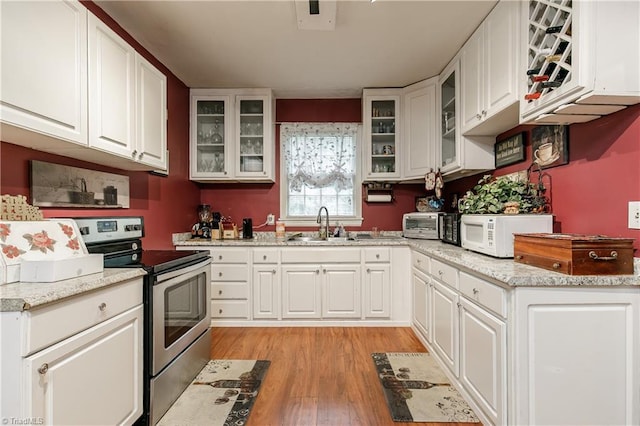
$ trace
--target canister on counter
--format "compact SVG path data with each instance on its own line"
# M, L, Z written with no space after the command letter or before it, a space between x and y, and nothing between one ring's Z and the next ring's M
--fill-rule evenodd
M284 239L285 237L285 222L280 219L276 221L276 231L275 231L277 240L278 239Z

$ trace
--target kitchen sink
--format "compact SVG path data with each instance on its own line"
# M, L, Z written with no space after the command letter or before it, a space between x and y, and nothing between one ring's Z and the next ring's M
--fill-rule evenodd
M287 241L296 242L322 243L340 242L351 241L355 241L355 238L345 237L331 237L327 239L323 239L318 237L309 236L305 236L297 234L294 234L287 238Z

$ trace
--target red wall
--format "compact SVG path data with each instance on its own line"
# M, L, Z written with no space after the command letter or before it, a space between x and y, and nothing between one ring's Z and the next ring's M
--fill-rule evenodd
M598 234L616 237L634 238L635 256L639 257L640 241L640 230L628 230L628 201L640 201L640 104L616 113L591 122L571 125L569 131L569 163L544 170L543 183L549 188L547 194L550 198L555 221L554 231L566 233ZM499 176L525 169L531 164L532 158L530 139L531 126L519 126L497 137L498 141L525 130L527 134L526 161L496 170L494 175ZM450 201L453 192L461 195L474 186L482 176L481 174L446 184L445 191Z
M126 175L130 177L130 209L67 209L41 208L46 217L98 216L102 215L135 216L143 216L145 221L146 235L143 242L144 247L148 249L172 249L171 233L188 231L196 219L196 209L199 202L199 187L188 180L189 90L184 84L142 47L96 5L91 2L83 2L87 8L105 22L131 44L134 48L167 75L169 120L167 137L170 154L170 168L168 177L155 176L145 172L127 172L51 154L44 153L8 143L4 140L0 145L0 193L14 195L21 194L29 197L29 160L37 160Z
M279 123L276 127L276 184L202 184L201 198L203 203L211 204L214 211L219 211L239 224L247 217L252 218L254 226L264 223L268 214L273 213L278 218L280 214L279 132ZM361 99L309 99L305 100L279 99L276 103L276 122L362 122ZM349 230L378 228L382 230L401 230L401 221L403 212L415 211L415 197L422 194L420 190L423 185L395 185L394 195L396 199L391 203L367 203L363 201L362 212L364 219L362 228L348 227ZM258 231L275 231L275 226L265 226ZM292 231L297 228L287 228Z

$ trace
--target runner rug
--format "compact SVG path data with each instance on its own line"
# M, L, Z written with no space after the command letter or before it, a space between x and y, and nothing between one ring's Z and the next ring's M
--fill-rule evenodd
M270 363L268 360L211 360L198 375L161 419L157 426L205 426L242 425L246 422Z
M477 417L459 393L450 383L446 376L428 353L373 353L372 356L393 421L401 422L480 422Z

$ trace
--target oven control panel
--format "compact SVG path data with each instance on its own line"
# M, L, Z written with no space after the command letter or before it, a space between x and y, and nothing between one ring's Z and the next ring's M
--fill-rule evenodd
M88 217L86 218L74 218L79 229L85 244L103 243L105 242L136 238L140 238L144 236L143 217Z

